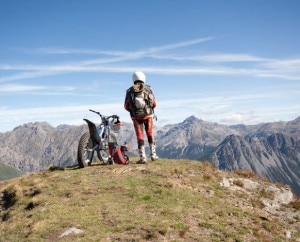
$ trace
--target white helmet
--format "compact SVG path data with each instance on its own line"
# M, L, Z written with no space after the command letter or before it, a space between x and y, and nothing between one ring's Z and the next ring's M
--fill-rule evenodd
M136 81L140 81L144 83L144 85L146 81L146 77L144 73L140 71L137 71L133 73L132 79L133 83Z

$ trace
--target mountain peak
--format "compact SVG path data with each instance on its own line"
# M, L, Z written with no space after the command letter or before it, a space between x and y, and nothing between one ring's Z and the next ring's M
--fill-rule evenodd
M288 122L288 124L293 125L295 125L300 124L300 116L298 117L297 118L293 120Z
M29 122L31 123L26 123L22 125L18 126L12 130L14 131L22 129L31 129L39 127L45 129L52 129L53 127L47 122L33 122L35 123Z
M182 122L185 123L192 123L200 121L202 121L196 117L197 116L191 115L191 116L187 118Z

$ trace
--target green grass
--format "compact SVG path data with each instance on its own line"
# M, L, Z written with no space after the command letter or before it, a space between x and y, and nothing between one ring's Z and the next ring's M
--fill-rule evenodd
M11 206L1 211L0 234L1 241L57 241L60 234L70 227L75 227L84 231L83 233L62 238L60 241L186 241L265 241L285 240L284 232L290 228L284 221L272 216L266 220L260 217L260 208L236 206L236 200L247 200L246 196L239 198L237 193L224 188L219 185L222 177L229 175L214 169L209 163L181 160L160 160L147 165L107 166L95 165L82 169L71 169L43 172L4 182L0 185L0 193L5 192L12 195L13 199Z
M0 181L4 181L7 180L24 175L24 172L20 171L16 169L1 163L0 164Z

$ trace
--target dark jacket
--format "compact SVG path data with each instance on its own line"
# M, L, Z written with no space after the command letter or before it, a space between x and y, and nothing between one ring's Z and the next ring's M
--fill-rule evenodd
M132 119L146 119L153 115L153 110L157 105L157 103L153 92L150 86L149 85L139 84L134 84L133 86L128 89L127 89L125 98L124 107L130 114ZM144 97L143 98L146 104L144 109L137 109L135 103L135 98L138 96Z

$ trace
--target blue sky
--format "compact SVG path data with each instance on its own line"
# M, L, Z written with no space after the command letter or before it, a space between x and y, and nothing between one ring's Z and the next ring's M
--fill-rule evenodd
M192 115L204 120L230 125L239 123L254 124L265 122L294 120L300 113L300 0L253 0L249 1L231 0L226 1L220 0L154 0L150 1L124 0L71 0L0 0L0 132L5 132L25 123L45 120L54 126L61 124L83 124L82 117L97 121L97 117L87 111L91 108L107 115L118 114L123 121L130 121L128 113L122 108L126 89L130 87L132 73L137 70L145 72L148 84L153 88L158 102L157 113L159 126L172 123L177 123Z

